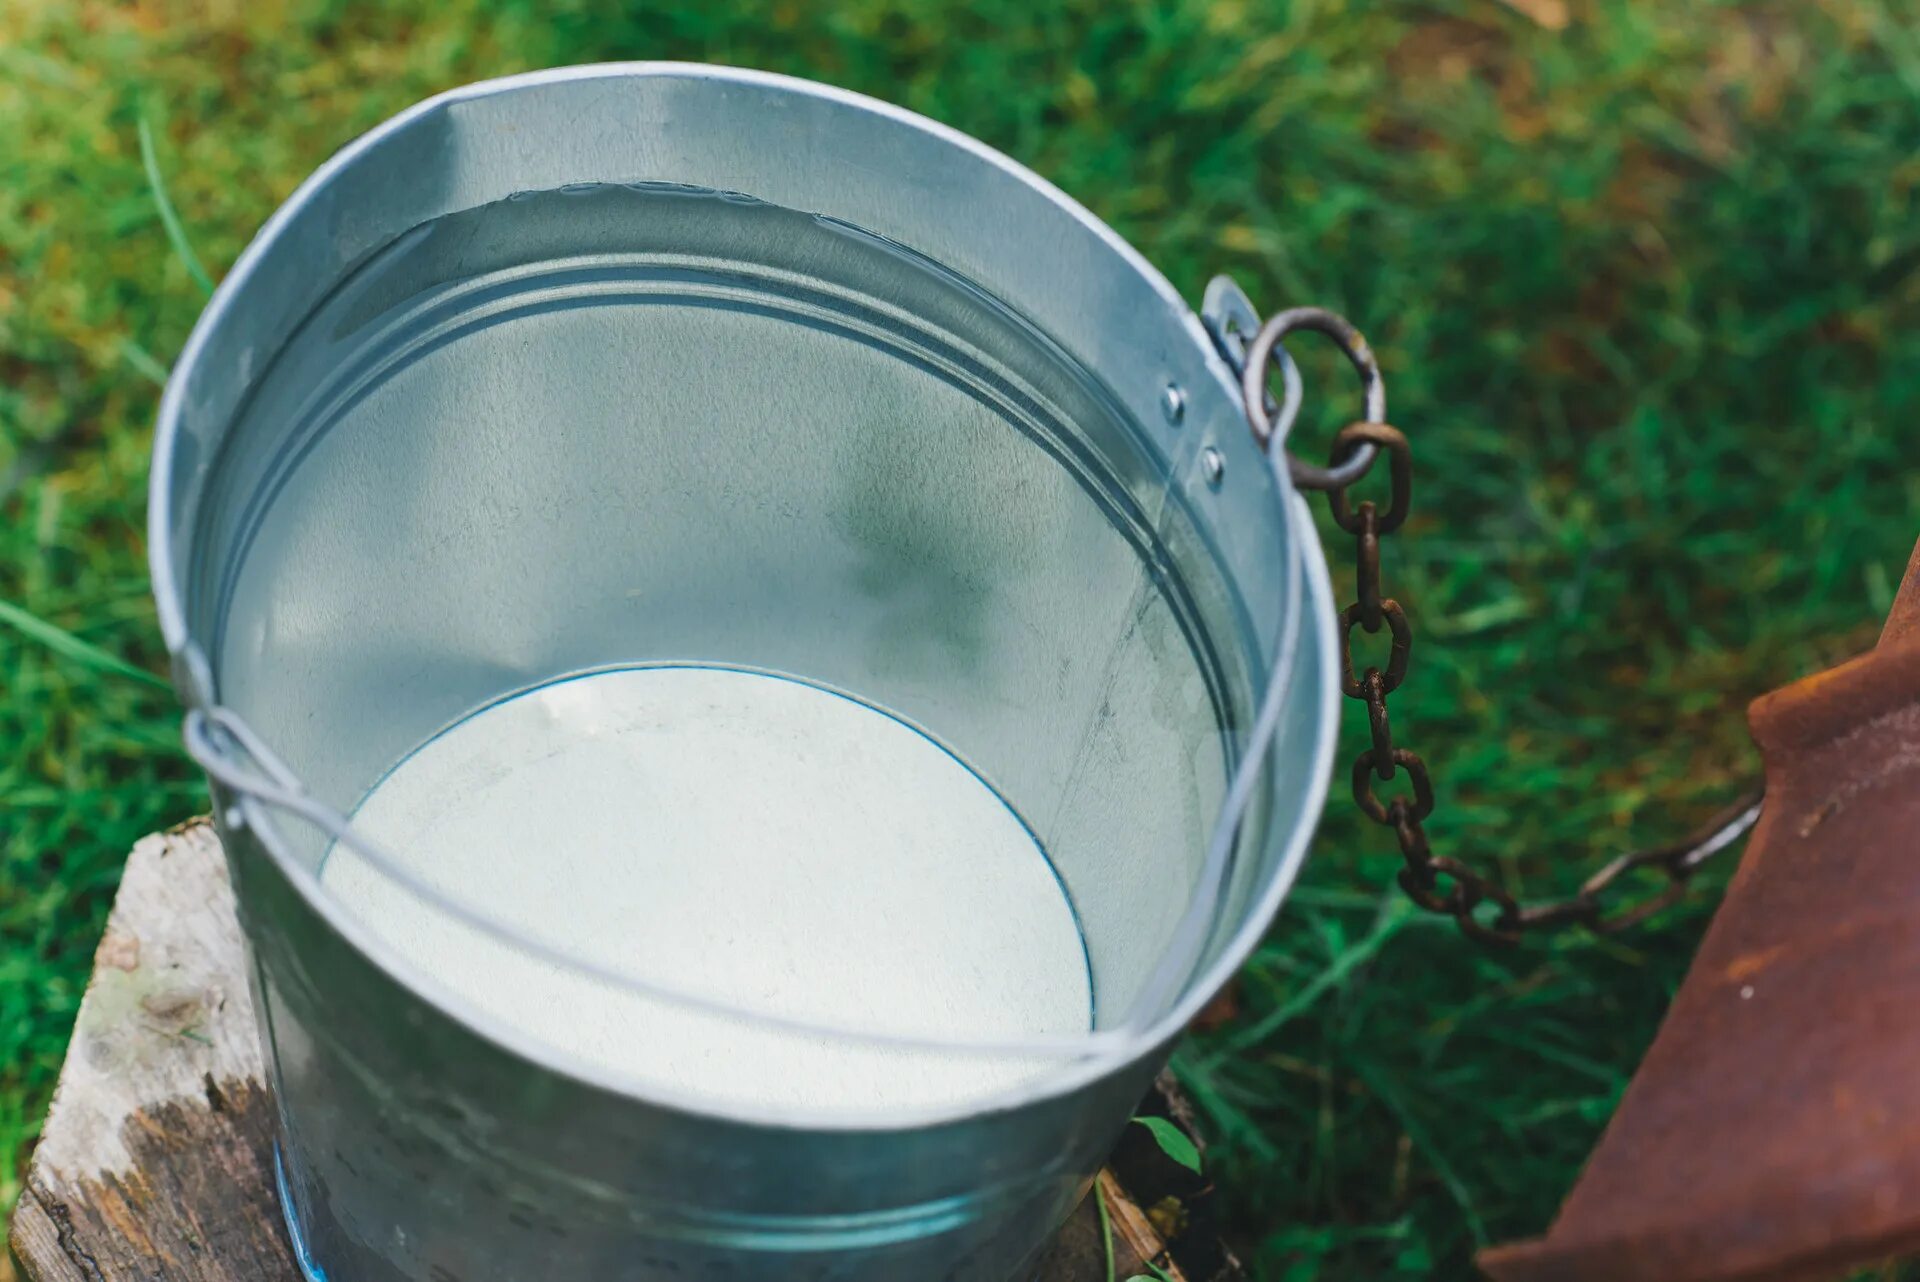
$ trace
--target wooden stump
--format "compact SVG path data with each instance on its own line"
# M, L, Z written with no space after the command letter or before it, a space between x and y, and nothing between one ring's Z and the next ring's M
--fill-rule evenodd
M245 957L221 850L210 823L197 821L141 841L131 855L94 967L43 1135L33 1156L9 1240L27 1282L299 1282L274 1189L272 1146L274 1123L247 987ZM1208 1185L1164 1157L1142 1127L1134 1127L1099 1182L1110 1217L1115 1278L1148 1274L1147 1260L1178 1282L1232 1282L1244 1275L1208 1230ZM1089 1197L1051 1245L1037 1277L1042 1282L1106 1282L1106 1242L1095 1200ZM1168 1081L1142 1106L1191 1130L1191 1116Z

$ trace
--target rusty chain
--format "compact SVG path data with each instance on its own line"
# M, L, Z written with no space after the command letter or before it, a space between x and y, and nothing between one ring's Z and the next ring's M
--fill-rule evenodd
M1270 416L1265 389L1267 363L1285 357L1279 341L1294 330L1314 330L1333 338L1361 375L1366 392L1366 418L1337 433L1326 469L1307 465L1288 455L1296 486L1326 492L1333 520L1356 541L1356 600L1340 614L1342 691L1367 707L1371 742L1352 763L1351 786L1356 805L1371 821L1394 831L1403 860L1398 882L1411 900L1430 912L1453 917L1462 931L1481 942L1513 945L1528 931L1573 926L1610 934L1641 922L1681 898L1691 877L1711 856L1736 843L1757 821L1762 797L1758 787L1684 841L1621 855L1604 865L1566 899L1523 905L1503 886L1460 860L1434 853L1424 828L1437 800L1427 765L1421 755L1395 742L1387 700L1406 678L1413 642L1413 629L1401 604L1384 593L1380 568L1381 539L1402 527L1411 508L1412 453L1406 436L1384 422L1384 391L1377 363L1361 335L1343 318L1320 309L1298 308L1272 316L1248 347L1242 375L1249 420L1262 447L1282 446L1291 421ZM1353 501L1348 492L1382 454L1388 459L1390 488L1384 514L1373 500ZM1352 643L1356 628L1373 636L1386 628L1391 642L1386 664L1357 671ZM1662 879L1657 890L1626 902L1615 902L1623 881L1644 869ZM1376 788L1406 773L1409 794L1384 802Z

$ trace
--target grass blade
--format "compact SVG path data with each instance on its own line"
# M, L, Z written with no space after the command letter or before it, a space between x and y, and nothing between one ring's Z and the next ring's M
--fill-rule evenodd
M0 601L0 622L33 641L38 642L62 657L85 666L132 679L160 689L170 689L167 681L96 646L10 602Z
M1484 1246L1488 1240L1486 1227L1477 1210L1472 1192L1422 1123L1416 1118L1388 1074L1367 1060L1357 1060L1352 1064L1358 1076L1397 1120L1417 1151L1424 1157L1459 1210L1476 1245Z
M143 115L138 122L138 133L142 160L152 197L171 245L197 284L209 295L214 291L214 284L189 242L185 229L169 196L158 164L151 127Z
M1111 1220L1104 1193L1104 1189L1096 1175L1094 1191L1096 1196L1101 1234L1104 1246L1105 1260L1105 1282L1116 1282Z
M1263 1162L1274 1162L1279 1160L1279 1150L1247 1115L1231 1101L1216 1081L1210 1064L1177 1051L1171 1065L1172 1071L1208 1117L1221 1128L1219 1138L1226 1144L1244 1146Z
M168 368L142 346L130 338L123 338L121 345L122 355L134 369L148 378L157 386L164 389L169 376Z
M1207 1062L1210 1067L1259 1045L1342 983L1358 968L1373 958L1402 930L1415 921L1411 913L1396 905L1376 921L1368 934L1346 949L1298 993L1247 1029L1236 1032Z

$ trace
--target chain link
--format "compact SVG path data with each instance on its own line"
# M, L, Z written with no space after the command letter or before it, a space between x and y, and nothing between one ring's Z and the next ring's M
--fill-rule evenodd
M1756 788L1683 842L1615 857L1564 900L1522 905L1500 885L1461 861L1433 853L1424 825L1437 804L1430 774L1422 756L1395 742L1387 699L1406 679L1413 642L1412 626L1401 604L1384 593L1380 565L1381 538L1402 527L1411 508L1412 453L1405 434L1379 420L1351 423L1336 435L1327 469L1292 467L1297 484L1326 491L1334 521L1355 539L1357 600L1342 612L1340 653L1343 691L1367 707L1371 741L1352 764L1351 787L1355 803L1368 818L1394 832L1404 861L1397 882L1414 902L1430 912L1453 917L1462 932L1483 943L1513 945L1527 932L1575 926L1606 935L1636 925L1679 900L1693 874L1715 853L1736 843L1758 820L1762 793ZM1380 375L1362 338L1345 323L1305 323L1299 318L1315 309L1296 309L1276 316L1264 326L1250 351L1263 358L1279 349L1279 341L1290 329L1310 328L1331 335L1361 372L1368 395L1369 419L1379 419ZM1384 515L1373 500L1354 501L1348 491L1382 454L1389 460L1390 497ZM1391 648L1385 665L1356 669L1354 629L1373 635L1388 629ZM1632 897L1623 884L1643 871L1659 878L1656 888ZM1384 801L1378 787L1406 774L1407 793ZM1361 453L1371 454L1365 466L1353 467Z

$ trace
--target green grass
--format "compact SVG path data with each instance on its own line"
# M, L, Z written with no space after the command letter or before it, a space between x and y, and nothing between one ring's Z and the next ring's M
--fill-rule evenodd
M1433 761L1441 791L1435 843L1498 869L1530 895L1569 890L1608 851L1669 835L1732 794L1756 766L1740 714L1749 697L1870 644L1920 522L1920 17L1912 3L1746 4L1576 0L1571 26L1550 31L1492 0L1359 3L1326 0L1009 0L600 4L406 0L395 4L16 4L0 9L0 815L0 1155L23 1154L43 1111L122 856L134 838L205 806L164 688L142 557L145 462L159 382L215 278L298 179L354 134L435 89L520 68L609 57L710 59L805 74L879 95L970 131L1049 175L1130 238L1192 299L1213 271L1232 271L1263 306L1312 301L1341 309L1365 328L1388 366L1394 418L1416 441L1418 513L1385 561L1421 635L1394 729ZM1631 938L1565 938L1489 956L1398 905L1391 842L1336 805L1297 897L1244 979L1240 1022L1183 1050L1180 1071L1206 1106L1239 1237L1264 1282L1465 1276L1475 1244L1541 1230L1653 1032L1712 905L1712 889ZM1303 346L1311 392L1348 388L1321 349ZM1345 407L1314 398L1298 440L1324 439ZM17 1192L17 1161L0 1160L0 1202Z

